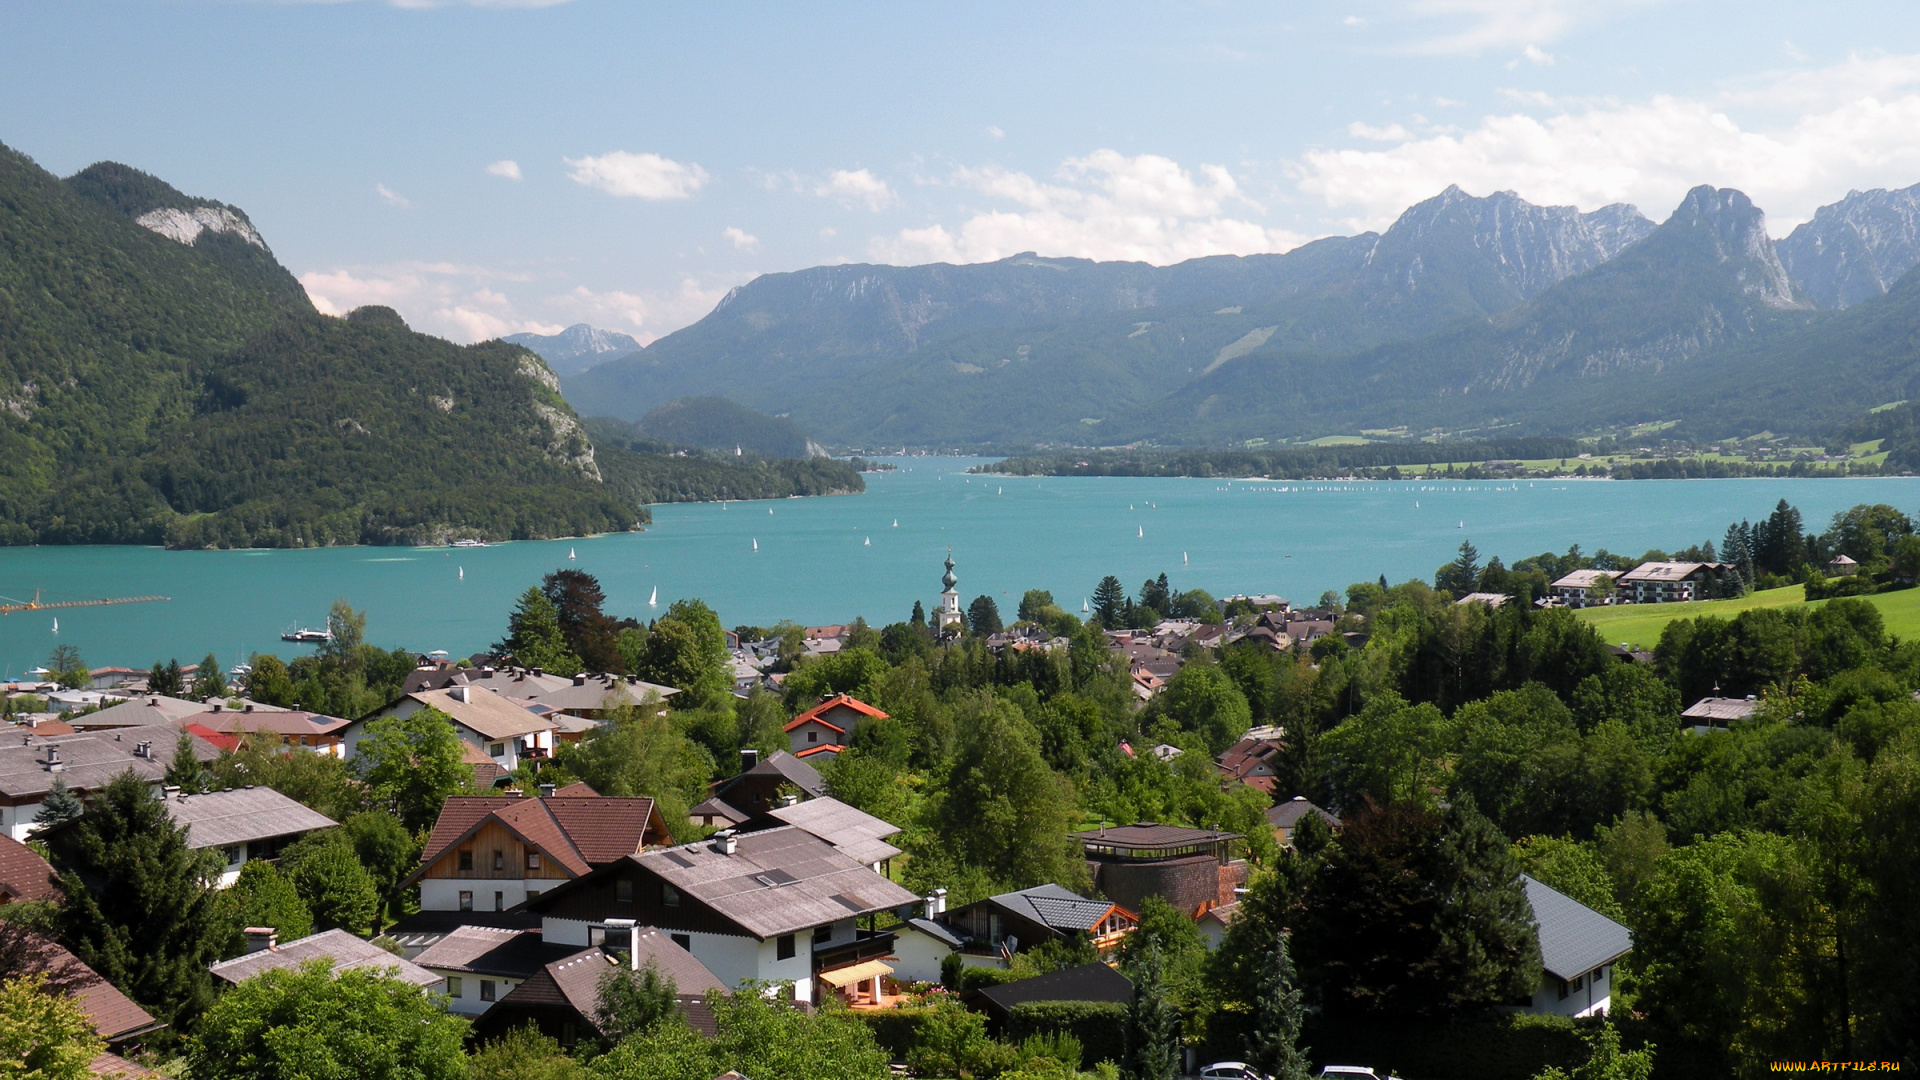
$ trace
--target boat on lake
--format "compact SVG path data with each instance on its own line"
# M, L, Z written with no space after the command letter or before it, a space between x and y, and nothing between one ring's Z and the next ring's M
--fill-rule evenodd
M487 543L481 540L472 538L461 538L451 542L450 546L457 548L479 548L488 547Z
M302 627L292 627L281 634L281 641L301 643L317 643L331 641L333 636L329 630L318 630Z

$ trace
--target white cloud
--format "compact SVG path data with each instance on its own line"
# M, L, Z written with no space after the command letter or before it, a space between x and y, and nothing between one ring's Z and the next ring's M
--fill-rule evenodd
M1228 213L1229 204L1257 212L1261 209L1242 193L1230 171L1218 165L1199 165L1197 177L1174 161L1154 155L1127 156L1105 149L1064 163L1051 183L994 166L958 170L949 182L1015 208L977 209L953 230L940 223L874 240L873 256L895 262L943 261L966 262L990 261L1028 250L1047 255L1166 264L1204 255L1284 251L1305 239Z
M1392 124L1385 127L1372 127L1360 122L1355 122L1348 125L1348 133L1353 137L1382 142L1402 141L1411 138L1411 133L1400 124Z
M1365 18L1355 15L1348 15L1342 21L1343 25L1351 27L1358 27L1366 25L1367 21Z
M1549 43L1580 26L1656 0L1410 0L1401 6L1405 16L1420 22L1441 22L1455 28L1411 44L1404 51L1420 54L1476 55L1483 52Z
M382 200L391 205L403 208L410 207L412 204L410 200L390 189L383 183L376 183L376 192Z
M1522 55L1530 62L1539 66L1553 66L1556 61L1553 55L1542 50L1532 44L1527 44L1523 50Z
M898 202L897 196L885 181L873 175L870 170L863 168L856 170L833 170L826 181L814 189L815 195L835 199L848 206L863 202L870 211L879 212Z
M484 171L491 175L516 181L522 180L523 176L521 168L517 161L510 159L502 159L486 166Z
M757 237L738 228L730 226L722 230L722 236L729 241L737 248L743 250L753 250L760 241Z
M568 287L549 276L444 262L407 262L378 266L360 266L306 272L298 277L319 312L340 316L357 307L372 304L394 307L415 329L467 344L519 332L553 333L581 321L633 334L644 344L704 316L737 280L731 277L715 284L684 276L675 288L653 291L595 290L581 284Z
M687 198L699 190L708 180L708 173L697 164L677 162L656 154L615 151L603 155L562 159L570 167L569 178L583 185L596 188L616 196L656 200Z
M1333 149L1306 153L1300 165L1299 187L1332 207L1352 211L1354 228L1381 228L1407 206L1454 183L1476 193L1508 188L1535 202L1592 207L1618 201L1632 202L1659 219L1693 186L1704 183L1741 189L1767 211L1777 234L1853 187L1904 186L1920 178L1920 144L1911 137L1920 127L1920 56L1854 59L1828 69L1780 74L1763 83L1708 99L1661 96L1638 102L1557 103L1540 95L1541 114L1489 115L1465 132L1411 138L1385 149ZM1736 119L1735 111L1757 114L1757 119Z
M997 125L990 125L984 130L987 137L991 139L998 140L1005 136L1005 131Z

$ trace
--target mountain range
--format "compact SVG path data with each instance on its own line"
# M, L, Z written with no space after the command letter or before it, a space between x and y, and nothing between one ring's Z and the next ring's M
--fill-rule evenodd
M580 374L601 362L637 351L642 347L638 341L625 333L595 328L585 323L570 326L556 334L520 333L506 336L502 340L528 349L539 355L555 373L565 377Z
M1531 204L1507 192L1476 198L1455 187L1408 209L1384 233L1322 239L1284 254L1202 258L1166 267L1020 255L988 264L899 267L846 264L764 276L734 290L702 321L564 381L564 391L596 411L633 420L674 399L723 393L749 407L785 415L827 440L858 446L1303 440L1328 435L1521 435L1608 431L1643 423L1673 423L1711 438L1771 431L1828 436L1875 406L1905 397L1920 361L1896 333L1914 299L1899 281L1920 259L1920 186L1900 191L1853 192L1774 243L1761 210L1737 190L1696 187L1660 225L1622 204L1589 212Z

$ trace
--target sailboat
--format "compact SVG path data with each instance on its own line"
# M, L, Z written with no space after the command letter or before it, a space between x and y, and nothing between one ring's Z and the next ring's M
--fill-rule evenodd
M458 580L464 580L464 568L459 566L458 571Z
M1004 495L1004 486L997 488L996 495Z
M774 511L772 507L768 507L768 512L770 516L773 515Z
M59 625L57 617L55 617L52 622L52 627L51 632L55 634L59 633Z
M568 558L570 562L578 559L574 549L570 547Z
M1188 556L1187 552L1183 551L1183 565L1186 565L1188 562Z
M1464 523L1465 522L1461 521L1457 523L1457 528L1464 529Z
M863 541L863 546L871 546L870 536Z
M657 606L657 585L652 590L648 604L651 607Z
M1143 527L1137 526L1137 537L1142 538L1144 537Z
M892 523L892 528L898 528L898 521L896 517Z
M1083 614L1088 613L1090 610L1087 600L1083 596L1082 610Z
M752 550L757 552L758 550L757 538L754 538L752 542Z

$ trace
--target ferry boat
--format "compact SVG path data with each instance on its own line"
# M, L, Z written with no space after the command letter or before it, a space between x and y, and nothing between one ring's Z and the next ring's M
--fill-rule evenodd
M332 633L328 630L318 630L302 627L290 628L281 634L281 640L289 642L304 643L318 643L332 640Z
M457 548L483 548L488 546L487 543L481 540L472 538L464 538L453 540L449 546Z

